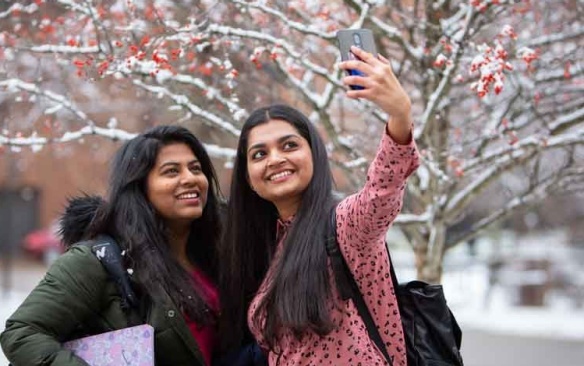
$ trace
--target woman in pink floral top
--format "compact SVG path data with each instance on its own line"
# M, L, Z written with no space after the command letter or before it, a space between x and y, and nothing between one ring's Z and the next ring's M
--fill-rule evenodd
M243 127L235 161L227 222L227 236L221 256L230 272L222 274L223 338L227 347L241 346L249 335L245 328L246 322L253 336L268 356L269 365L387 365L381 352L370 339L352 300L343 301L338 295L324 241L331 208L335 205L332 193L332 180L325 147L317 132L304 115L289 106L276 105L257 110L251 114ZM361 191L342 200L336 207L337 237L342 253L357 283L395 366L407 364L400 317L389 273L389 266L384 239L386 231L401 209L406 179L419 165L418 154L411 133L410 100L394 75L388 62L353 47L352 52L360 59L340 63L341 69L356 69L368 76L347 76L342 81L347 85L360 85L364 89L347 91L347 97L369 99L391 116L386 126L377 154L368 171L367 182Z

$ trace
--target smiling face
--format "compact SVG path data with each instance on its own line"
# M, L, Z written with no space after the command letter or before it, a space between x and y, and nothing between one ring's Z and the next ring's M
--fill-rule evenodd
M201 217L206 203L209 183L201 168L201 164L188 145L181 143L173 143L162 147L159 151L155 164L148 175L147 182L147 198L160 216L169 224L173 225L185 223L189 224L194 220Z
M296 213L302 198L303 193L309 185L313 175L313 162L311 149L307 140L301 136L294 126L283 120L273 119L251 129L248 136L247 157L247 171L249 183L252 188L260 197L273 203L278 210L281 217L286 218Z

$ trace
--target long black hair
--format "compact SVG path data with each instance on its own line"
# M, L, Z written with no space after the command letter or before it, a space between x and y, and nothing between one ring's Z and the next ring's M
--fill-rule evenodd
M202 297L196 290L189 275L172 255L168 243L168 228L147 198L147 176L154 166L160 149L164 146L176 143L184 143L190 148L200 162L202 170L209 183L207 201L201 217L192 222L187 247L187 255L189 260L214 280L217 280L217 246L221 236L220 209L221 195L212 163L203 145L188 129L178 126L157 126L126 142L117 152L111 165L108 198L97 211L90 228L90 237L105 233L114 237L126 253L127 265L133 269L132 278L144 293L153 299L164 297L165 290L175 304L197 323L208 324L215 321L216 315L209 311Z
M312 179L303 194L301 203L285 240L281 259L276 266L265 297L259 305L258 314L252 321L256 324L261 324L264 315L263 337L271 349L275 348L277 331L283 327L289 328L298 336L305 331L310 330L322 335L329 333L333 326L327 306L331 291L324 238L329 213L333 204L332 179L325 146L316 129L302 113L286 105L271 105L254 111L245 122L240 136L234 165L226 225L226 234L220 253L224 266L220 278L222 295L224 331L223 338L227 347L235 346L245 338L246 315L249 304L259 287L271 263L276 247L276 231L278 212L272 203L262 198L251 189L247 177L247 153L249 132L255 127L275 119L289 122L310 145L314 167Z

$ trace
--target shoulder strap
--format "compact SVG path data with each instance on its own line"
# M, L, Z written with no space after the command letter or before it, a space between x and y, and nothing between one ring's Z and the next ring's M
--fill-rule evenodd
M327 232L326 245L327 252L330 258L338 290L343 300L350 298L352 299L357 309L359 314L365 325L370 338L381 352L390 365L394 365L383 342L378 329L374 322L365 302L355 281L342 255L336 236L336 205L332 211L329 227L329 231Z
M142 324L143 322L133 318L130 314L134 314L131 308L138 308L139 302L135 293L132 288L128 274L124 266L120 247L112 237L105 235L100 235L94 240L87 241L80 244L89 246L92 252L96 257L100 261L110 277L114 282L121 298L121 307L129 315L130 323Z
M327 236L325 241L327 253L330 259L337 288L339 294L343 300L347 300L353 297L353 289L351 285L350 278L352 279L352 277L346 268L346 264L339 247L336 236L336 204L331 211L329 223L327 227Z

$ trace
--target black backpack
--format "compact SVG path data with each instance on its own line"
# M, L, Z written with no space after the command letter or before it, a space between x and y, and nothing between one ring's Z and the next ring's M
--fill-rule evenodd
M393 282L401 318L406 346L407 360L408 366L431 366L440 365L463 366L462 357L460 353L462 334L461 330L452 313L448 307L444 296L442 286L428 284L421 281L413 281L403 284L398 283L391 260L391 256L388 250L391 278ZM342 255L337 241L336 230L336 210L333 208L326 239L326 249L332 265L339 293L343 300L352 299L367 329L370 338L382 353L389 364L393 364L377 328L365 303L357 285Z

